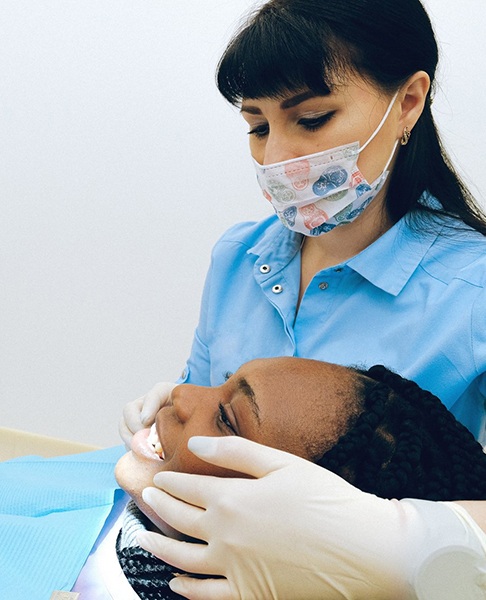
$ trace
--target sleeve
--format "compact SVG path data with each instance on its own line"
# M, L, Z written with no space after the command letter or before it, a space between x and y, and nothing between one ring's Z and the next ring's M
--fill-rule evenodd
M213 348L213 341L215 337L215 324L219 327L222 323L221 319L228 318L229 310L225 311L220 309L230 306L232 310L239 311L232 303L232 298L228 291L231 287L230 281L234 280L236 274L241 274L242 265L246 263L248 250L259 240L267 225L263 223L246 222L236 224L223 234L214 246L211 255L211 260L203 290L198 324L194 335L191 352L183 372L177 383L189 383L206 386L210 386L212 382L212 373L216 359ZM220 344L217 352L224 352ZM226 313L226 317L222 316L222 312Z
M479 396L477 400L478 404L482 409L480 411L480 423L478 424L479 430L477 437L478 441L486 448L486 295L484 291L474 305L472 313L472 327L473 349L475 364L477 375L477 388Z
M183 371L177 383L189 383L206 386L210 386L210 357L208 345L205 342L206 337L207 323L210 300L211 293L210 293L214 267L214 248L213 250L210 266L206 277L202 295L199 317L199 321L195 331L190 354Z
M479 442L483 447L486 453L486 372L483 372L478 379L478 386L480 397L480 401L483 405L483 419L479 434L477 438Z
M209 349L201 340L198 334L198 329L196 329L194 336L190 355L188 359L181 375L177 381L176 384L187 383L191 383L199 385L208 386L210 385L210 370Z

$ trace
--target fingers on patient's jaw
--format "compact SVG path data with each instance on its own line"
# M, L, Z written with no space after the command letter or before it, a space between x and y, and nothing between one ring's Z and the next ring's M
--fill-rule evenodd
M169 494L161 490L154 488L147 488L143 490L142 496L145 503L152 508L163 521L173 528L182 533L191 537L199 539L205 539L205 533L201 527L201 518L205 513L204 509L181 502Z
M211 502L216 500L221 494L227 479L216 477L166 471L156 474L154 478L155 485L162 489L172 496L188 504L198 507L205 508Z
M184 596L190 600L207 600L208 597L214 600L236 600L237 596L232 594L230 586L226 579L196 579L184 576L174 578L169 584L171 588L174 592Z
M143 531L137 535L137 540L140 546L154 555L177 568L191 573L200 574L214 573L217 567L209 563L207 559L207 548L209 547L204 544L183 542L175 540L158 533Z

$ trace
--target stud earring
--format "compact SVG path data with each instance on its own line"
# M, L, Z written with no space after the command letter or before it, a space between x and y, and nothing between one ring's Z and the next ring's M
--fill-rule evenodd
M402 146L403 146L407 145L410 139L411 135L411 133L407 126L406 128L405 126L400 142Z

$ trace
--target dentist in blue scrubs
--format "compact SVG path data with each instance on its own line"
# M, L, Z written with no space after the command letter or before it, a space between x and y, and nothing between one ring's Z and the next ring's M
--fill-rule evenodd
M218 68L218 86L224 98L239 108L248 125L251 154L264 199L273 214L262 222L238 224L225 233L213 250L192 350L180 382L217 386L248 359L277 356L298 356L363 367L381 363L436 394L483 445L486 441L486 218L445 154L433 117L433 94L438 58L437 43L427 14L419 0L270 0L253 13L228 44ZM486 510L483 503L461 498L452 503L417 501L412 512L398 502L379 499L300 459L240 439L194 438L190 447L200 458L250 475L250 479L221 479L162 472L146 491L147 501L174 529L208 544L181 542L148 533L141 542L149 550L183 570L217 576L211 579L175 578L173 588L187 598L372 598L449 599L486 597ZM126 407L120 431L126 442L137 429L150 424L172 385L163 383ZM232 190L223 190L230 202Z

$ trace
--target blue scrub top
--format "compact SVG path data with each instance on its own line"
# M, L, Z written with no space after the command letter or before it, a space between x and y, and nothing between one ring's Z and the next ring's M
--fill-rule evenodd
M486 238L462 225L462 229L452 229L444 224L431 226L425 231L417 231L403 218L375 242L353 258L317 273L309 285L296 313L300 281L300 252L302 236L288 230L273 216L261 222L238 224L225 233L215 246L203 294L200 319L187 365L179 381L204 385L219 385L249 359L278 356L296 356L367 368L375 364L382 364L435 393L480 442L485 443L486 343Z

